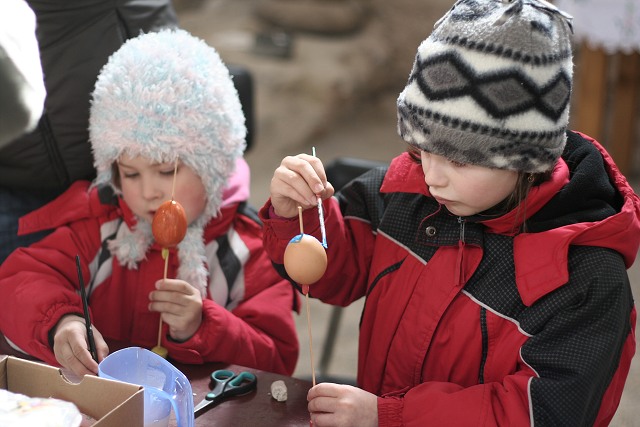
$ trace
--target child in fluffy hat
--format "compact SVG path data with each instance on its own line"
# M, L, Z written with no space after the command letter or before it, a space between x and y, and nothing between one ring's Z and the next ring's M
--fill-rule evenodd
M150 348L157 344L159 315L163 321L162 343L171 358L182 363L227 362L291 375L297 361L298 345L292 310L296 298L289 283L276 274L262 247L261 225L248 205L249 168L242 157L246 132L239 98L228 71L214 49L182 30L166 30L139 36L126 42L109 60L99 74L93 95L90 116L90 136L98 175L94 183L78 182L57 200L20 220L22 233L44 228L57 228L50 236L26 249L16 250L0 269L0 329L17 349L43 360L72 369L76 374L97 373L97 364L88 353L74 256L79 253L86 282L99 360L109 353L105 338ZM163 280L162 248L154 241L151 225L155 210L173 195L186 211L188 226L185 238L170 251L167 280Z
M431 35L420 45L408 83L398 99L398 130L410 150L394 159L388 168L377 168L351 182L335 196L319 159L305 154L284 158L271 183L271 198L259 212L265 223L265 246L275 264L283 264L283 254L290 238L298 233L297 205L304 206L305 232L319 236L315 197L321 195L325 212L328 266L325 276L309 288L312 296L343 307L364 296L366 300L360 324L358 387L320 382L308 392L309 408L314 426L547 426L608 425L618 405L635 349L636 313L626 270L635 261L640 241L640 201L603 147L587 135L567 130L572 74L570 18L545 2L534 0L460 0L436 25Z

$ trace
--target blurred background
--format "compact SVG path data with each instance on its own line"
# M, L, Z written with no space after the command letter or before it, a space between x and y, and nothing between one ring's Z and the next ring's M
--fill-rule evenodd
M180 26L214 46L227 64L245 69L253 84L253 141L246 156L252 171L252 203L258 208L267 200L270 178L283 157L313 150L327 164L338 158L351 157L387 162L406 148L396 132L396 98L406 83L418 45L430 33L434 24L454 3L448 0L174 0ZM586 132L604 144L639 193L640 187L640 106L640 56L638 52L613 52L577 42L575 52L575 76L571 128ZM314 364L318 377L347 382L355 382L358 326L363 300L339 311L313 300L310 304ZM640 362L635 357L621 405L612 426L640 426ZM301 378L311 378L311 361L304 304L297 321L301 346L300 358L294 376ZM640 261L630 271L635 296L640 295ZM338 320L334 339L327 340L331 319ZM617 0L632 6L636 12L640 10L640 0Z

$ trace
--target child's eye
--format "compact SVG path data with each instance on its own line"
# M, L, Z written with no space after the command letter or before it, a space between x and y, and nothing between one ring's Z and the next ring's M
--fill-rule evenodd
M123 173L123 177L129 179L135 178L139 176L139 174L138 173L130 172L128 173Z
M171 175L171 177L174 173L174 168L172 167L171 169L163 170L160 171L160 174L165 175ZM179 167L178 170L179 172Z

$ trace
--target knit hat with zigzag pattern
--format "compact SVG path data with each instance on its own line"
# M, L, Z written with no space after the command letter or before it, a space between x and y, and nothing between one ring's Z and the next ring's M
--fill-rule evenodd
M405 141L419 149L462 163L527 172L541 172L552 168L562 152L566 141L565 131L568 124L572 82L571 17L543 0L460 0L436 23L433 33L420 45L407 85L398 98L398 132Z

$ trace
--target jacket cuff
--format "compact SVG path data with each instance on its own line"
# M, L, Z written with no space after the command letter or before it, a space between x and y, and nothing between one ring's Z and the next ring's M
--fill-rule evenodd
M299 217L295 216L290 218L281 217L276 214L269 199L259 211L259 216L266 227L272 230L277 239L289 241L293 236L299 235L300 231ZM318 212L316 208L305 210L302 214L305 234L320 234L320 226Z
M164 343L168 351L168 357L180 363L191 364L201 364L205 362L199 351L194 347L198 345L194 336L183 342L178 342L174 340L167 334L166 336L167 340Z
M378 427L401 427L403 422L402 412L403 414L403 400L401 399L389 397L388 398L378 397L377 401L378 415Z

